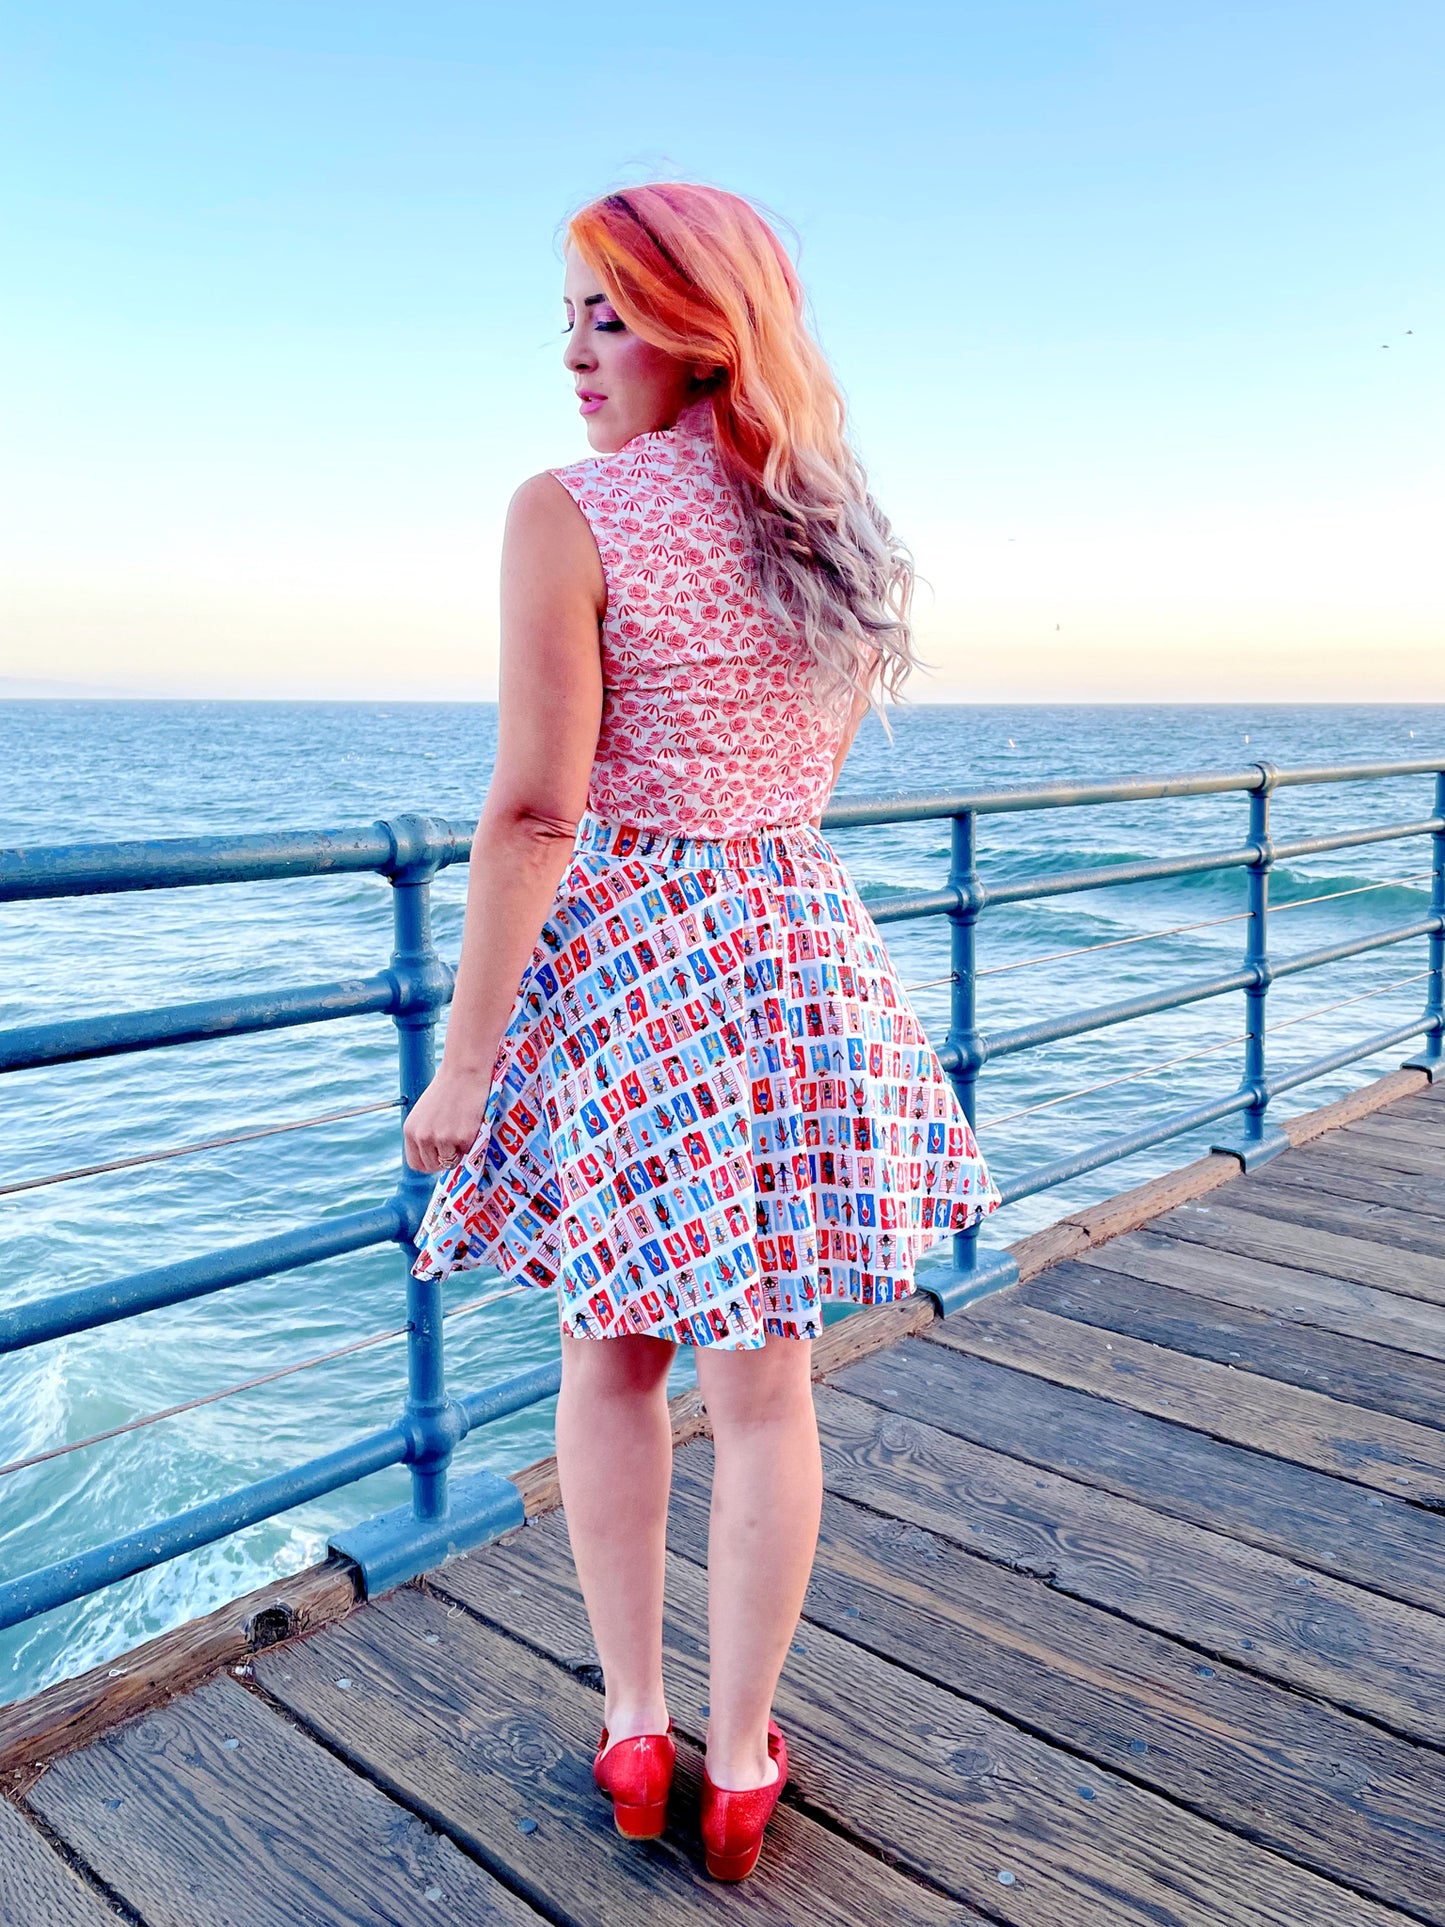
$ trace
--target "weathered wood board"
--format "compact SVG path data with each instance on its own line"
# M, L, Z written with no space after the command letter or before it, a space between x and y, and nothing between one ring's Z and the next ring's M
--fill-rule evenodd
M1084 1261L1061 1266L999 1297L1162 1346L1188 1357L1214 1360L1267 1379L1318 1390L1343 1401L1438 1428L1445 1426L1445 1361L1412 1356L1306 1324L1211 1301L1189 1292L1092 1267Z
M1387 1205L1410 1217L1437 1222L1445 1218L1445 1172L1435 1166L1425 1175L1400 1173L1360 1163L1341 1154L1333 1157L1327 1138L1311 1148L1310 1158L1292 1156L1275 1160L1240 1182L1250 1194L1301 1190L1336 1201L1346 1208L1354 1203Z
M839 1389L903 1413L926 1411L933 1426L1018 1460L1064 1474L1311 1566L1433 1613L1445 1602L1445 1520L1399 1497L1388 1498L1290 1461L1203 1436L1193 1430L940 1345L915 1339L853 1366L832 1381Z
M1352 1709L1404 1735L1440 1745L1445 1741L1445 1619L1348 1584L1217 1531L1154 1510L1087 1483L1087 1467L1065 1477L830 1387L817 1391L828 1489L911 1522L1194 1646L1205 1659L1219 1658Z
M1089 1253L1088 1265L1188 1291L1224 1304L1303 1322L1407 1353L1445 1360L1445 1308L1319 1273L1234 1254L1224 1256L1206 1247L1150 1231L1137 1232Z
M56 1762L32 1788L27 1801L150 1927L296 1927L299 1922L355 1927L357 1923L395 1923L395 1927L497 1923L497 1927L538 1927L536 1914L444 1837L292 1726L238 1683L223 1677L121 1725L103 1739Z
M1327 1192L1290 1182L1268 1183L1268 1167L1264 1172L1241 1181L1227 1199L1231 1206L1277 1222L1281 1239L1288 1242L1294 1225L1375 1241L1377 1245L1445 1260L1445 1198L1440 1214L1431 1214L1381 1198Z
M1231 1254L1238 1254L1372 1287L1445 1307L1445 1257L1408 1250L1391 1241L1369 1235L1373 1227L1361 1226L1352 1234L1295 1223L1286 1227L1270 1217L1259 1215L1216 1197L1187 1204L1159 1218L1151 1230Z
M0 1927L117 1927L123 1917L72 1869L32 1822L6 1802L0 1799Z
M1074 1390L1088 1392L1230 1444L1240 1445L1423 1505L1445 1509L1445 1430L1412 1424L1323 1394L1259 1378L1256 1374L1119 1334L1109 1335L1080 1322L1023 1304L1004 1292L928 1327L923 1339Z

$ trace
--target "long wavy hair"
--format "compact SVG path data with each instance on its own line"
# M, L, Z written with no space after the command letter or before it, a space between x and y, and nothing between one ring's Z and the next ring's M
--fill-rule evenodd
M917 666L910 616L915 574L911 557L869 492L861 464L845 437L845 403L825 358L806 325L804 292L792 262L772 227L747 200L711 186L662 181L609 193L572 214L565 232L626 325L640 338L682 359L720 369L709 388L716 446L747 510L762 589L771 608L803 630L821 697L841 700L844 690L866 695L891 738L879 691L897 700L906 676Z

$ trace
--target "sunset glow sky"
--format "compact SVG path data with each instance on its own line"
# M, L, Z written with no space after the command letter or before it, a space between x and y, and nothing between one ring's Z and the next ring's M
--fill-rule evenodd
M747 192L793 224L821 338L839 373L874 489L917 555L921 646L937 673L911 685L915 699L1445 700L1445 597L1441 590L1443 9L1424 2L1007 0L702 8L297 0L78 0L10 17L0 145L6 408L0 696L65 686L142 695L485 697L495 693L496 554L506 499L526 475L589 452L562 365L558 222L583 199L631 179L683 175Z

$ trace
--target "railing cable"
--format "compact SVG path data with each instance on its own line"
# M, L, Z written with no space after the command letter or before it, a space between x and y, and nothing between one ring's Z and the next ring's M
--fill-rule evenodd
M974 971L976 979L1116 948L1243 920L1250 913L1240 912L1169 928L1072 948L1061 952L1044 954ZM955 973L949 972L941 977L901 986L906 992L933 987L955 981Z
M1243 920L1250 914L1246 911L1190 923L1161 930L1150 931L1123 938L1108 940L1055 953L1051 953L979 970L975 974L980 978L1111 949L1165 938L1175 935Z
M1246 911L1227 915L1046 954L978 970L975 974L978 979L1148 941L1157 940L1246 919L1250 913ZM1388 878L1369 884L1270 905L1271 913L1332 901L1376 890L1430 879L1434 873L1427 870L1405 876ZM955 974L951 972L936 978L903 985L905 993L955 982Z
M1428 969L1396 980L1372 990L1348 997L1265 1027L1267 1035L1346 1007L1399 989L1428 977L1432 974Z
M1330 892L1302 899L1294 899L1279 903L1272 903L1269 908L1271 914L1306 906L1335 900L1384 888L1411 883L1432 877L1434 872L1428 870L1400 877L1394 877L1340 891Z
M1195 1051L1176 1056L1132 1073L1076 1089L1040 1103L981 1121L977 1127L981 1130L992 1129L1085 1096L1158 1074L1162 1070L1198 1060L1245 1041L1243 1034ZM1395 980L1388 984L1267 1026L1265 1034L1271 1034L1356 1003L1402 988L1429 976L1431 971L1427 970Z
M161 1161L376 1112L398 1108L402 1101L399 1097L298 1120L293 1120L187 1144L128 1156L85 1167L78 1167L35 1178L0 1183L0 1197L72 1180Z
M990 1129L1076 1099L1159 1073L1164 1070L1214 1054L1244 1041L1244 1033L1193 1052L1182 1054L1135 1072L1074 1090L1032 1106L981 1121L978 1129Z
M409 1324L377 1333L232 1385L141 1416L89 1437L52 1448L0 1466L0 1478L144 1428L164 1420L406 1335L411 1328ZM486 1306L535 1287L514 1285L447 1310L443 1319L453 1319L480 1310Z

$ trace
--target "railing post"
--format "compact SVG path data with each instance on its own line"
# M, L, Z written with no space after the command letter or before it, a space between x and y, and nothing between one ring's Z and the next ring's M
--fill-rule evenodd
M988 1049L977 1027L976 964L976 924L986 898L976 863L977 813L966 811L952 817L949 886L956 900L949 912L951 973L949 1030L946 1041L953 1065L948 1074L971 1129L975 1127L977 1079ZM952 1273L936 1269L920 1274L919 1287L933 1296L943 1317L988 1293L1018 1280L1017 1262L1005 1253L979 1250L979 1221L954 1235Z
M449 1401L446 1393L440 1280L418 1281L408 1271L408 1391L406 1414L417 1440L418 1454L411 1462L413 1513L418 1521L442 1518L447 1511L447 1468L457 1434L447 1422ZM391 874L394 936L391 970L400 984L427 982L440 964L431 931L431 883L437 866L421 832L422 854L404 863ZM403 1122L434 1076L437 1005L427 997L418 1007L396 1011ZM434 1181L425 1174L413 1172L403 1157L398 1199L423 1211ZM390 828L405 835L412 825L400 819ZM415 1247L407 1240L408 1263L415 1259Z
M454 1448L469 1428L465 1411L446 1391L441 1280L417 1280L409 1271L417 1253L411 1240L434 1187L435 1176L413 1171L404 1158L394 1199L407 1266L408 1393L403 1415L410 1437L411 1502L333 1537L330 1544L360 1565L368 1595L388 1588L523 1521L522 1498L513 1483L492 1472L473 1474L449 1490L449 1465ZM434 1075L437 1013L452 991L452 973L433 946L431 920L431 884L439 858L432 821L410 813L385 822L395 853L387 871L393 890L393 952L389 971L397 986L396 1008L402 1124Z
M1210 1147L1214 1150L1238 1156L1245 1171L1257 1167L1290 1147L1287 1135L1267 1120L1266 1037L1268 994L1272 973L1269 958L1269 875L1275 856L1270 834L1270 798L1278 773L1275 765L1260 761L1261 782L1249 794L1251 860L1248 867L1248 915L1244 963L1253 979L1245 991L1246 1031L1242 1089L1251 1094L1238 1131Z
M1430 914L1436 926L1429 937L1429 975L1426 1010L1431 1026L1422 1049L1404 1063L1403 1067L1423 1069L1434 1083L1442 1076L1442 1034L1445 1030L1445 771L1437 772L1434 811L1437 827L1433 833L1433 879Z

